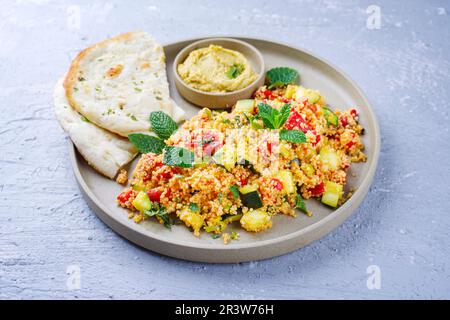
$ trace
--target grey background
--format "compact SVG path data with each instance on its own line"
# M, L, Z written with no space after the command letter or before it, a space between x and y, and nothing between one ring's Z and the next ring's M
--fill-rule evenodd
M279 1L130 1L100 1L2 0L0 15L0 298L151 298L235 298L239 299L268 298L388 298L450 298L450 214L449 210L450 150L449 138L450 38L450 1ZM321 240L297 252L265 261L228 265L211 265L186 262L161 256L136 247L114 233L97 218L82 199L74 179L68 159L67 141L54 117L51 94L54 83L66 70L72 57L81 49L94 42L116 34L142 28L164 43L194 37L229 34L270 38L306 48L329 60L347 72L362 88L373 104L380 123L382 135L382 148L379 166L372 188L359 210L339 228ZM379 5L382 17L381 29L373 30L366 27L367 9L371 5ZM67 267L77 265L81 272L81 289L72 291L67 285ZM367 267L377 265L381 271L381 289L369 290ZM81 19L79 29L74 18L79 10Z

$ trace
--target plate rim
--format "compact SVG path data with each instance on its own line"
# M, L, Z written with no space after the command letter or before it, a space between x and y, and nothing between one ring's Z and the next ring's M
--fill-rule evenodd
M373 134L374 138L373 152L374 156L366 174L356 191L348 201L325 217L314 223L299 230L272 239L255 241L250 243L218 244L206 244L190 242L185 242L168 238L157 234L150 234L144 230L132 227L120 220L115 218L91 190L81 174L77 159L76 148L72 141L68 138L69 144L69 156L73 171L77 182L80 187L85 199L91 208L101 220L121 236L132 242L145 247L130 236L118 231L99 214L96 209L91 207L91 202L101 210L111 219L130 232L134 232L147 239L160 241L168 244L187 248L226 251L241 249L254 249L264 247L267 245L280 245L281 243L301 237L317 229L325 227L331 220L335 220L344 214L343 220L330 230L336 229L341 223L354 213L366 196L369 189L372 183L378 164L381 146L381 138L378 120L371 104L366 96L359 86L342 70L333 63L310 51L301 47L284 42L268 38L230 35L213 35L215 36L195 37L178 40L162 44L163 48L186 42L188 43L205 39L221 37L237 39L243 41L257 41L264 42L274 45L280 45L306 54L320 61L333 69L351 85L362 99L370 117L374 130ZM228 259L235 261L244 261L247 259ZM319 239L327 235L330 231L319 236ZM165 255L180 257L158 251ZM275 255L262 256L266 259ZM350 210L349 214L345 215L346 210ZM156 250L145 248L154 252ZM316 240L314 239L307 244ZM302 246L297 247L299 250ZM86 200L86 196L90 198Z

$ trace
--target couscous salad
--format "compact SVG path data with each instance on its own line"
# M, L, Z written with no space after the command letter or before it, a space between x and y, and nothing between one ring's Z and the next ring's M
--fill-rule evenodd
M296 84L298 77L298 72L290 68L280 67L267 71L266 85L258 89L251 99L237 101L231 112L205 109L179 127L171 117L160 111L150 113L150 125L154 136L142 134L130 134L129 139L142 154L128 187L117 198L118 205L129 209L129 215L137 223L146 219L155 219L168 228L176 222L183 223L197 236L202 232L210 233L213 238L222 237L226 243L240 236L235 232L227 233L227 225L238 222L244 230L251 232L262 232L272 226L272 217L277 214L296 216L296 209L308 215L312 214L305 205L304 199L316 198L325 205L335 208L342 204L352 194L343 195L350 163L365 161L364 146L360 138L365 131L358 123L358 114L355 109L343 110L332 110L319 92Z

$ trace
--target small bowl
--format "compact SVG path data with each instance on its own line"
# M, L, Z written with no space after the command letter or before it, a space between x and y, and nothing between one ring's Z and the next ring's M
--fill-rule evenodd
M265 64L262 55L254 46L242 41L230 38L209 38L192 43L179 52L175 58L173 65L173 70L176 88L183 97L190 102L198 106L205 107L212 109L220 109L229 108L235 104L238 100L250 98L255 90L264 84L265 76ZM247 59L255 72L258 76L256 80L246 87L236 91L221 93L223 92L204 92L191 87L182 80L177 71L178 65L184 61L193 50L207 47L212 44L219 45L225 48L237 51L243 54Z

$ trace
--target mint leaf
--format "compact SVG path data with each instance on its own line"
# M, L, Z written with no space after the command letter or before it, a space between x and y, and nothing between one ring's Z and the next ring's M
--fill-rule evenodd
M237 200L239 197L239 191L237 186L235 185L231 186L229 189L232 193L235 200Z
M169 146L165 148L164 159L163 161L165 165L178 167L189 168L193 167L194 158L194 154L192 151L179 147L173 146Z
M211 237L213 239L217 239L221 237L221 235L219 234L212 234Z
M304 200L301 195L297 195L296 198L296 203L295 207L301 211L307 214L309 213L309 212L306 207Z
M296 129L292 130L282 129L279 134L280 141L281 140L282 140L295 143L303 143L307 142L307 140L305 134L301 131Z
M178 127L177 123L168 115L161 111L157 111L150 114L150 122L152 131L156 133L158 137L164 140L168 139L177 129Z
M263 103L259 103L261 104L258 104L258 113L259 117L263 120L263 122L266 127L271 129L275 129L275 118L279 113L278 111L267 104Z
M244 65L240 64L233 64L230 68L226 73L226 76L231 79L235 79L236 78L243 72L245 68Z
M291 109L291 104L286 104L282 107L280 111L274 108L269 105L261 102L258 106L258 116L262 119L265 126L270 129L277 129L283 126L286 121L289 117Z
M291 104L289 103L283 106L280 111L280 116L278 120L277 127L278 128L282 127L289 117L290 116L291 108Z
M199 206L195 203L190 203L189 206L189 210L192 212L199 212L200 210Z
M294 83L298 80L299 75L297 71L291 68L285 67L278 67L270 70L266 73L267 78L269 86L269 89L280 87L290 84Z
M129 140L139 151L140 152L144 154L149 153L161 154L166 146L163 140L160 139L156 137L144 134L140 134L136 133L137 134L131 134L127 136Z

